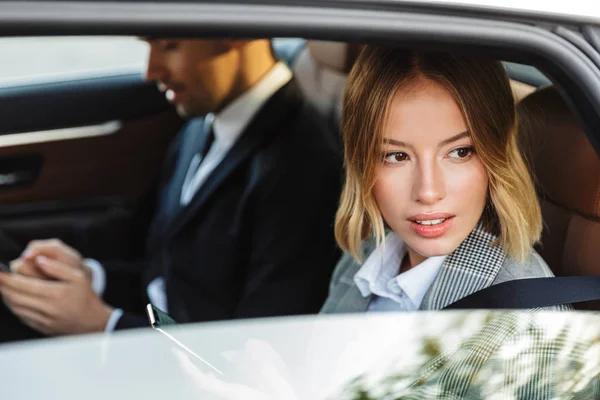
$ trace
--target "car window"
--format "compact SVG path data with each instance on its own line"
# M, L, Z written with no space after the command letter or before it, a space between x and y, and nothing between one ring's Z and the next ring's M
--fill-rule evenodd
M146 43L133 37L13 37L0 39L0 51L3 55L0 65L0 88L20 86L28 84L53 82L126 73L142 73L145 64L148 47Z
M512 62L503 62L509 76L513 79L517 81L525 83L535 87L539 87L551 84L551 81L541 72L536 68L532 66L528 65L520 64Z
M289 66L293 66L296 59L297 59L298 55L306 43L306 40L301 38L273 38L272 43L273 51L279 59L283 61Z

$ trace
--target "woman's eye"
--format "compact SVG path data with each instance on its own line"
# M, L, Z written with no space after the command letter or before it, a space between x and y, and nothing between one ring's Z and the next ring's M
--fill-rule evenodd
M395 164L400 163L408 159L408 155L406 153L400 152L391 152L393 153L388 153L384 155L384 160L386 163Z
M450 157L454 159L461 160L468 159L474 152L474 148L472 147L464 147L452 150L449 154Z

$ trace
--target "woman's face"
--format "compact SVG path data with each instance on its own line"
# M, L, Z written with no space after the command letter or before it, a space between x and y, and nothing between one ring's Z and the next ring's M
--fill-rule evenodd
M455 250L474 228L483 213L488 189L488 179L484 166L476 153L460 109L448 92L440 84L423 79L416 87L411 86L409 90L400 90L393 98L383 133L382 163L378 166L376 182L373 191L378 206L386 222L408 247L411 264L416 265L428 257L448 254Z

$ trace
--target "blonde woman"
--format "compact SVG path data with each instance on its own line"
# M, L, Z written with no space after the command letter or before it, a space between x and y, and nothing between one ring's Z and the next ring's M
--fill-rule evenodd
M539 240L542 227L541 213L532 180L518 147L516 111L507 75L499 62L438 53L421 53L380 46L367 46L359 57L350 75L343 105L342 132L345 151L346 180L335 224L337 242L345 252L332 277L329 296L322 309L323 313L381 311L438 310L474 292L498 283L516 279L553 276L550 269L532 247Z

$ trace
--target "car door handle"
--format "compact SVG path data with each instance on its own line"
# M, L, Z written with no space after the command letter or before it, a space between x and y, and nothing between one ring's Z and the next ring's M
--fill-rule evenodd
M28 171L14 171L16 172L4 173L0 173L0 186L10 186L26 184L32 182L32 173Z
M0 158L0 189L2 189L25 186L32 184L38 179L43 163L43 157L38 154L26 154L16 156L4 157Z

